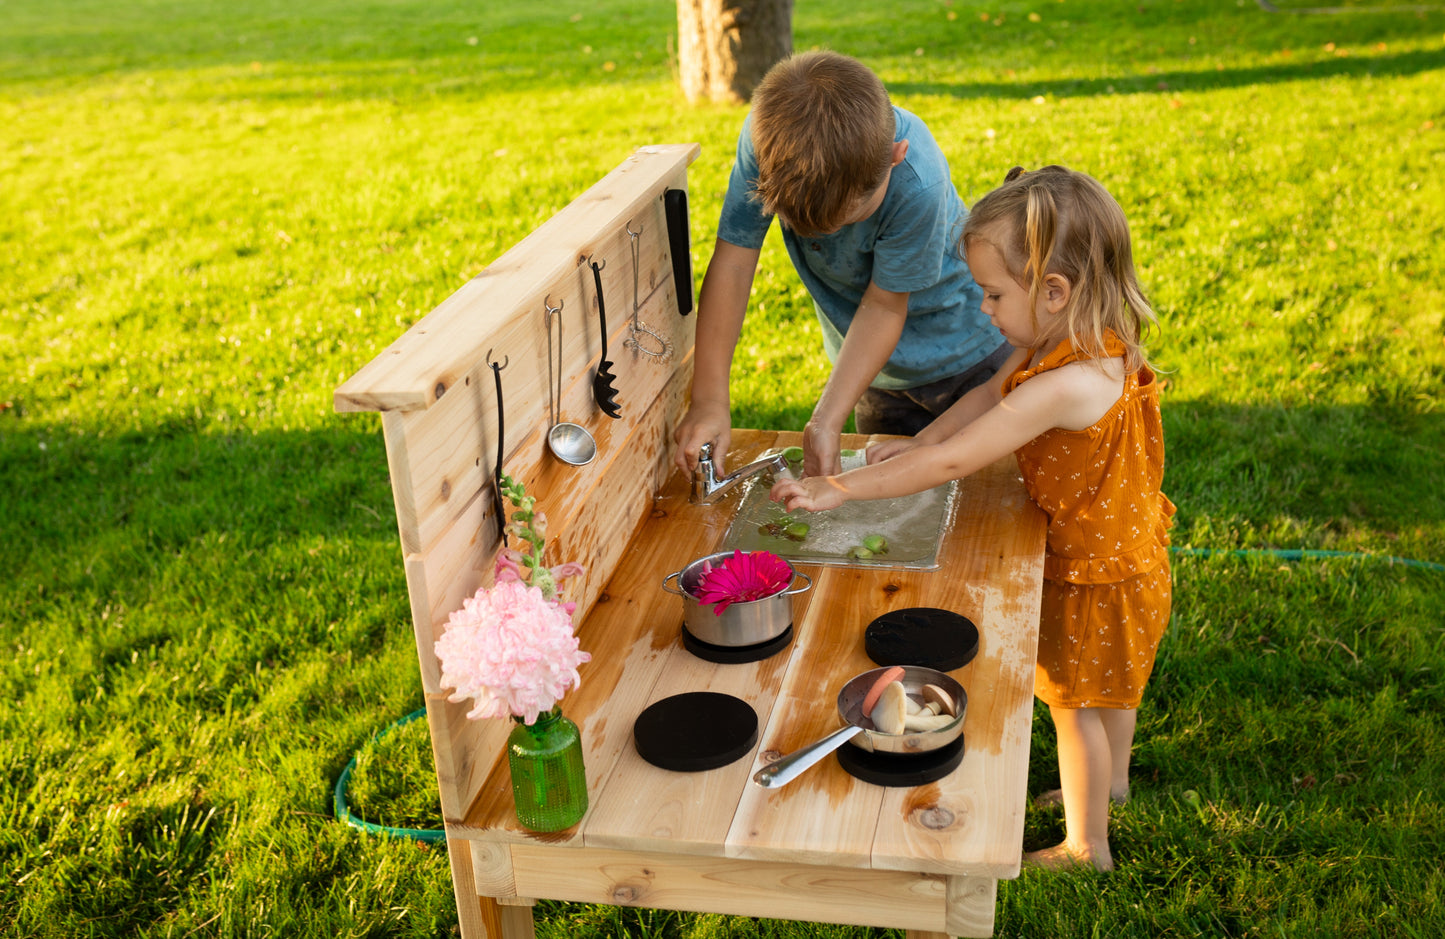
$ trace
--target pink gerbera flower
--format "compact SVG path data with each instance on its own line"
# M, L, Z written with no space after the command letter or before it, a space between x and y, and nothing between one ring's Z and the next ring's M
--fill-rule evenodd
M794 573L790 565L777 555L766 551L743 552L737 549L717 567L705 564L694 594L700 603L714 604L714 613L720 616L731 603L754 601L774 596L786 589L792 581Z

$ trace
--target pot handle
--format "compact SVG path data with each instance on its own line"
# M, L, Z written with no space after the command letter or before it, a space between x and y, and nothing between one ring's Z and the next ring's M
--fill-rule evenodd
M864 729L860 725L849 724L824 738L782 757L764 767L753 775L753 782L764 788L777 788L789 783Z
M800 571L794 571L794 576L803 578L806 582L801 588L791 588L782 592L779 596L789 596L800 593L805 592L811 588L812 584L811 577L805 573Z
M678 571L669 574L662 580L662 588L667 592L682 596L686 596L680 586L680 581L677 589L668 585L669 581L680 578L682 571Z

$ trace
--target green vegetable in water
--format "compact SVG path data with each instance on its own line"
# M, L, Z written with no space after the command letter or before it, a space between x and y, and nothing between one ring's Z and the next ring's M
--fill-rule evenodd
M804 458L804 453L802 448L798 446L790 446L782 451L782 455L787 462L794 463L802 462Z
M801 542L806 538L810 530L809 524L795 520L787 515L781 515L759 526L757 531L762 535L774 537L781 537L796 542Z
M863 538L862 543L853 547L847 552L846 556L853 559L866 560L887 553L889 546L886 538L880 534L872 534Z

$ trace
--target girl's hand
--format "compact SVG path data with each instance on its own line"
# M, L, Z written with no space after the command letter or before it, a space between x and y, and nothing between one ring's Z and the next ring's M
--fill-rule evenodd
M797 480L787 479L776 481L770 492L770 499L775 502L781 502L789 512L800 508L811 512L822 511L838 507L848 499L846 491L833 476L812 476Z
M867 465L871 465L885 461L914 448L920 444L916 438L909 438L885 441L868 447L865 453Z

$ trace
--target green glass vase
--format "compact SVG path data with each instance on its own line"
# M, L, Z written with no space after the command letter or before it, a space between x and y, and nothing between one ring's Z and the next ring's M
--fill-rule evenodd
M517 817L522 826L534 831L549 832L565 829L579 822L589 807L580 734L577 725L555 708L540 715L531 726L517 718L508 740L508 757Z

